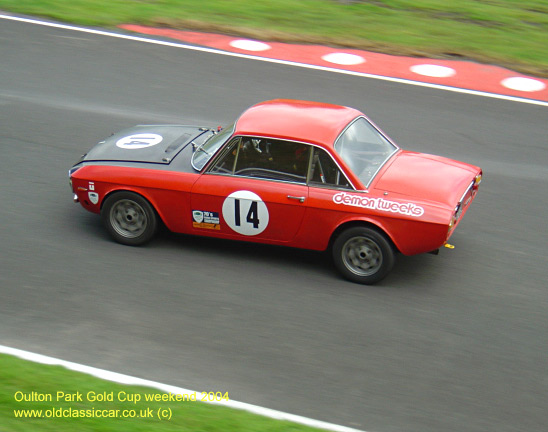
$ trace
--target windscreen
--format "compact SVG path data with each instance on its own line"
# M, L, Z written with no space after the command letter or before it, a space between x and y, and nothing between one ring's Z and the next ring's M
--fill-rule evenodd
M192 165L196 170L200 171L217 151L228 139L231 135L234 129L234 124L233 124L224 128L219 132L213 135L199 147L195 151L192 158Z

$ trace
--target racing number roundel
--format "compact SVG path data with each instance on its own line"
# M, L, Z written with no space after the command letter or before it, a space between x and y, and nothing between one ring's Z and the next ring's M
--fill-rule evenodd
M116 146L120 148L127 149L139 149L153 146L159 144L164 138L160 135L151 133L149 134L142 133L140 134L135 134L121 138L116 142Z
M250 191L237 191L230 194L224 201L222 209L223 217L225 221L231 229L242 235L251 236L259 234L265 230L268 225L269 219L269 213L266 205L258 195Z

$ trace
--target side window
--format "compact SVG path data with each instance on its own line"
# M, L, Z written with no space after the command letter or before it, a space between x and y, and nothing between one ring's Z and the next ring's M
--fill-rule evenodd
M314 148L314 152L312 160L311 173L309 184L312 186L319 186L352 189L352 187L346 177L338 167L330 155L325 150L318 148Z
M243 137L239 145L239 149L235 166L234 175L292 182L306 183L306 177L308 170L310 156L311 146L305 144L288 141L259 138Z
M231 142L229 143L213 166L209 172L213 173L224 174L233 174L236 159L238 150L238 146L242 138L236 138Z

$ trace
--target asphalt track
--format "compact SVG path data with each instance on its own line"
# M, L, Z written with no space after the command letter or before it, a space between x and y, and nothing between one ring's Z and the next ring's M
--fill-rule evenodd
M548 420L548 354L547 231L548 173L547 111L545 107L223 56L0 20L0 245L0 344L195 390L228 391L232 399L370 431L544 431ZM439 154L481 165L486 173L477 199L451 240L457 247L435 256L400 257L392 274L378 286L364 287L341 280L323 254L164 234L144 249L125 247L109 241L98 218L72 203L65 172L81 153L110 133L138 123L196 123L214 126L228 123L252 103L278 97L310 99L348 105L364 111L405 148Z

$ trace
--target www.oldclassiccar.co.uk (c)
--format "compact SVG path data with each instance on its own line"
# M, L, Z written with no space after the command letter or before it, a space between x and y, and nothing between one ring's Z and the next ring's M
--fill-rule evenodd
M173 413L169 406L157 408L135 406L130 409L111 408L103 404L107 403L139 404L144 403L200 401L205 402L220 402L229 400L228 392L194 392L182 394L166 393L135 393L123 391L97 392L93 391L83 392L69 392L59 391L52 393L28 392L16 391L14 395L14 400L22 405L21 409L13 409L14 417L19 418L157 418L161 420L170 420ZM97 406L87 407L53 406L38 410L34 404L32 408L24 408L24 403L34 403L39 402L64 404L69 403L97 403Z
M87 409L63 408L59 407L57 408L54 407L46 409L27 409L13 410L15 418L79 418L157 418L161 420L170 420L173 414L171 408L159 408L155 410L149 407L138 409L96 409L95 407Z

